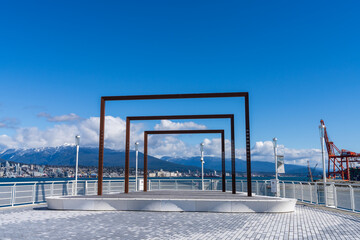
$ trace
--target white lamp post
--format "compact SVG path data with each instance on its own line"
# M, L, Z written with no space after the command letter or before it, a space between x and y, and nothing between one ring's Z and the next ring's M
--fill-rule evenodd
M77 195L77 187L78 171L78 158L79 152L80 136L78 135L75 136L76 152L76 161L75 176L75 195Z
M203 150L204 146L204 143L201 143L200 146L201 157L200 161L201 159L202 169L202 190L204 190L204 156L203 152L204 154L204 148Z
M273 138L274 155L275 161L275 173L276 189L276 196L279 197L278 180L278 169L277 152L277 138Z
M136 159L136 163L135 176L135 191L138 191L138 148L139 142L135 142Z
M325 161L324 144L325 127L324 125L320 125L319 128L320 138L321 144L322 158L323 176L324 194L325 202L326 207L327 205L327 199L326 182L326 176Z

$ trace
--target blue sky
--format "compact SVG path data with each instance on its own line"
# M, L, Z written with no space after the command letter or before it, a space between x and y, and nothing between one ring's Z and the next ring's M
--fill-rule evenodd
M0 1L0 78L1 84L0 105L0 135L14 137L19 129L37 128L41 130L51 129L57 124L69 124L69 122L52 122L37 115L44 112L50 116L60 116L72 113L84 119L99 116L100 96L116 95L249 91L250 95L251 125L252 143L271 140L275 135L280 143L291 149L308 149L319 148L318 124L322 117L325 121L330 135L338 147L360 152L358 140L360 128L356 123L359 118L360 62L359 2L355 1L303 1L299 2L287 1L122 1ZM243 129L242 100L157 102L109 104L108 115L123 117L130 115L214 113L237 113L237 128ZM206 122L208 128L226 128L227 124L214 122ZM243 137L240 130L237 136L239 149L243 147Z

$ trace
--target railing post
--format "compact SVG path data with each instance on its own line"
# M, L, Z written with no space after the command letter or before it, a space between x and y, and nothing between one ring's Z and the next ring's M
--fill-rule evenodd
M350 194L351 208L354 213L355 210L355 203L354 194L354 190L352 186L353 185L349 185L350 189Z
M304 201L303 198L303 186L302 182L300 182L301 190L301 201L303 202Z
M32 204L35 204L36 194L36 183L34 183L32 190Z
M257 179L256 182L256 194L259 195L259 183Z
M241 192L244 192L243 185L243 180L241 180Z
M328 206L328 201L327 194L328 196L327 192L328 194L327 189L327 183L325 183L324 186L324 196L325 204L324 202L325 206Z
M310 197L310 203L314 202L312 200L312 187L310 182L307 184L309 185Z
M51 188L50 195L53 196L54 190L54 182L51 183Z
M178 190L177 180L175 178L175 190Z
M283 197L286 198L286 185L284 181L282 182L283 188Z
M334 202L335 208L337 208L337 204L338 206L337 201L337 196L336 187L334 183L331 185L333 186L333 190Z
M14 206L16 197L16 183L14 183L13 187L12 185L11 198L11 206Z
M160 182L161 184L160 179L158 179L158 190L160 190L161 189L160 184Z
M94 185L94 190L93 194L96 195L97 194L98 180L95 180ZM123 187L123 189L124 189L124 188Z
M315 192L316 202L317 206L319 203L318 188L318 186L316 182L315 183Z
M150 192L151 188L151 180L149 178L148 183L148 189Z
M111 188L110 190L111 186L111 182L109 180L108 183L108 192L110 195L111 192Z
M74 181L71 181L72 196L73 194L74 196Z
M84 195L87 195L88 182L86 179L85 184L84 191Z
M266 197L267 195L267 182L265 179L264 184L264 191Z
M294 182L292 182L293 188L293 198L296 199L297 199L296 196L296 187Z

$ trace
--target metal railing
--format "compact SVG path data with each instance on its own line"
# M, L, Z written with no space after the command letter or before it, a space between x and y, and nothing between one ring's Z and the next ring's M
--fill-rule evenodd
M46 201L46 197L53 196L71 196L75 195L75 180L69 180L67 181L50 181L28 182L0 182L0 207L6 207L18 205L41 203ZM170 190L201 190L201 179L176 179L178 180L170 179L151 179L149 182L149 189ZM97 195L97 180L79 180L77 186L77 195ZM124 192L124 180L120 179L103 180L103 194L111 194ZM215 189L211 180L205 179L204 184L206 190L210 190ZM129 191L135 191L135 181L130 178L129 185Z
M0 207L20 205L26 204L30 204L41 203L46 201L46 197L53 196L62 196L75 195L75 185L73 179L68 181L50 181L28 182L4 182L0 183ZM95 195L97 192L97 180L79 180L77 187L77 195ZM111 193L118 192L122 191L123 180L116 180L106 181L105 179L104 183L105 193Z
M348 210L355 212L360 212L360 184L337 183L331 182L326 183L326 187L325 190L322 182L294 182L280 181L280 196L282 197L295 198L300 201L309 203L313 204L322 205L333 208ZM324 191L326 191L327 195L327 200L325 197Z
M343 209L358 212L360 211L360 184L332 183L330 182L326 184L327 200L324 199L324 188L323 183L311 182L287 181L280 181L280 197L294 198L300 201L315 204L324 205L328 207ZM45 202L47 196L64 196L75 195L75 187L74 180L66 181L51 181L29 182L4 182L0 183L0 207L40 203ZM148 179L148 190L201 190L201 179ZM97 180L79 180L77 186L77 195L97 195ZM124 191L124 180L120 179L103 180L103 194L110 194L119 193ZM273 196L276 195L271 191L270 180L257 180L252 182L252 192L258 195ZM205 190L209 191L214 190L221 190L222 184L222 179L204 179ZM236 180L236 187L238 192L247 192L247 184L246 180ZM135 191L135 181L130 178L129 187L129 191ZM231 180L227 180L226 185L227 191L231 191Z
M328 182L326 185L327 199L325 199L324 186L322 182L312 182L290 181L279 181L279 187L280 197L289 198L294 198L302 202L318 205L321 205L332 208L336 208L356 212L360 212L360 184L338 183ZM261 181L253 181L252 188L253 186L252 192L258 195L275 196L275 193L271 192L271 187L270 180L263 180ZM236 187L242 191L247 191L246 186L246 181L240 181L242 186L245 186L244 188L238 186Z

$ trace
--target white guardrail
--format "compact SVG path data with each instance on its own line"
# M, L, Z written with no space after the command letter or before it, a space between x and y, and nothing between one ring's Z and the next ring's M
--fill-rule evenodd
M324 188L322 183L316 182L280 181L280 197L294 198L299 201L304 202L352 211L355 212L360 212L360 184L333 183L329 182L326 186L327 196L327 202L324 198ZM49 196L70 196L75 194L75 187L74 180L66 181L49 181L27 182L0 182L0 207L6 207L18 205L41 203L45 202L45 198ZM149 191L154 190L201 190L201 179L150 179L148 182ZM97 180L79 180L77 186L77 195L97 195ZM103 194L110 194L119 193L124 191L124 180L119 179L103 180ZM270 180L256 180L252 182L252 192L258 195L275 196L271 191ZM221 179L204 179L205 190L221 190ZM236 186L238 192L247 192L247 185L245 180L236 180ZM130 178L129 187L130 191L135 191L135 181ZM226 185L227 191L231 191L231 180L227 180Z

